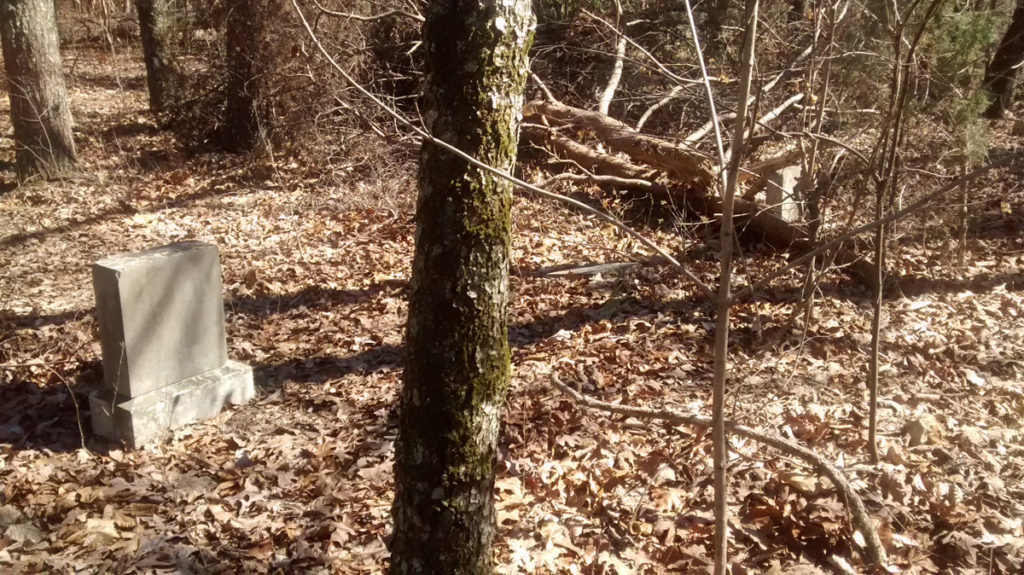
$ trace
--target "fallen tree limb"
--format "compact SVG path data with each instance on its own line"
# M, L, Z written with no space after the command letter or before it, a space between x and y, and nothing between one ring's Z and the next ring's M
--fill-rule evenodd
M541 101L535 100L524 105L524 116L541 116L551 125L570 126L578 130L589 131L611 148L626 154L635 160L664 171L680 182L708 188L716 181L706 157L694 149L639 132L627 124L599 112L580 109L555 101Z
M853 531L860 531L865 541L863 552L867 562L884 567L887 563L886 553L862 500L841 471L814 451L778 436L759 431L726 419L726 428L731 432L774 448L784 453L808 462L817 472L829 478L849 510ZM591 409L648 420L659 420L678 425L690 425L710 428L712 419L700 416L679 414L673 411L613 404L589 398L566 385L559 379L556 373L551 374L551 384L572 399L575 403Z
M682 93L683 89L681 86L674 86L668 93L657 102L648 108L637 122L635 129L636 131L640 131L649 119L655 112L669 103L676 98Z
M659 182L657 170L637 165L622 158L593 149L542 125L524 123L521 128L521 140L552 151L559 157L573 161L587 171L603 178L593 180L599 184L609 184L622 189L647 192L680 205L684 205L709 218L721 217L722 210L721 199L701 190L705 188L675 186ZM735 224L740 236L752 241L765 243L777 249L801 254L818 248L808 238L803 229L786 221L768 209L750 200L735 198ZM876 275L873 264L839 245L826 250L838 266L842 266L859 281L869 284ZM608 178L619 178L615 182Z

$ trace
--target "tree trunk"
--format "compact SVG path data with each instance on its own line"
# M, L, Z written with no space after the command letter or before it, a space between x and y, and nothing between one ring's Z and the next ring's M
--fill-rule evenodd
M268 0L231 0L228 10L226 26L227 59L228 73L227 97L222 142L225 148L231 151L245 151L254 149L260 142L261 130L266 128L262 98L265 81L266 59L263 34Z
M716 327L714 347L713 386L713 412L712 421L715 536L713 571L715 575L725 575L728 571L728 458L728 440L725 423L726 386L728 377L730 314L732 302L731 289L733 265L734 222L733 218L740 163L745 146L747 109L754 66L754 54L757 31L758 0L746 0L744 14L744 42L742 50L741 79L738 97L737 119L735 124L731 158L726 171L726 185L722 193L722 215L720 231L720 279L716 307Z
M166 112L174 100L180 83L180 73L175 63L172 49L173 19L170 12L167 0L135 0L138 17L149 92L150 110L155 113Z
M511 185L426 142L421 154L415 254L412 273L406 363L395 468L394 535L391 544L391 573L490 573L494 518L492 489L501 411L510 374L510 357L507 340L507 318ZM515 162L520 113L534 23L529 0L441 0L429 4L423 31L427 76L423 99L429 132L492 166L511 171Z
M72 170L76 162L76 152L72 134L72 119L62 72L53 0L2 0L0 4L0 32L10 100L10 110L16 149L16 173L21 182L38 174L48 178L55 178Z
M1024 62L1024 0L1018 0L1009 26L987 70L984 82L993 99L984 116L990 118L1001 118L1006 110L1012 107L1017 66Z
M709 56L716 51L721 34L727 15L729 4L729 0L708 0L704 5L705 17L703 29L707 36L703 39L703 52Z

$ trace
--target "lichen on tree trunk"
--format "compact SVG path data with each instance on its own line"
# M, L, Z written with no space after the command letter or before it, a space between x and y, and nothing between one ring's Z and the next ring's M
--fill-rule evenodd
M396 489L393 510L395 530L391 545L393 573L490 573L494 522L493 497L494 468L501 411L510 374L507 320L511 185L426 142L421 153L415 254L412 273L406 361L395 469ZM432 134L491 165L510 171L515 162L522 97L534 27L529 0L442 0L429 4L423 34L428 76L424 92L425 121Z
M72 170L76 162L76 152L72 134L72 119L61 64L53 0L2 0L0 4L0 29L16 149L16 171L20 181L39 175L49 178L56 178Z

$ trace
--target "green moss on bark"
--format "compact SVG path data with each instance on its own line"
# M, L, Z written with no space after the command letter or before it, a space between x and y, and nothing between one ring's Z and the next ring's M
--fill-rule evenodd
M510 375L507 320L511 185L428 143L422 150L406 364L396 458L395 533L391 544L393 573L489 573L494 515L492 493L500 414ZM509 171L515 162L519 117L534 23L528 0L497 2L444 0L429 4L424 32L428 79L425 89L426 124L432 133L485 162Z

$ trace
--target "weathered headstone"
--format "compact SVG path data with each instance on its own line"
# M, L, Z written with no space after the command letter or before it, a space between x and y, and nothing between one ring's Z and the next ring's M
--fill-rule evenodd
M766 201L776 215L789 222L796 222L802 220L802 202L797 191L799 181L802 175L802 168L798 165L787 167L772 173L768 180L766 191Z
M227 403L243 403L255 396L251 367L227 359L218 249L213 245L196 241L187 241L129 254L121 254L103 259L93 264L93 278L103 360L105 387L90 397L92 426L97 434L135 447L171 429L217 415Z

